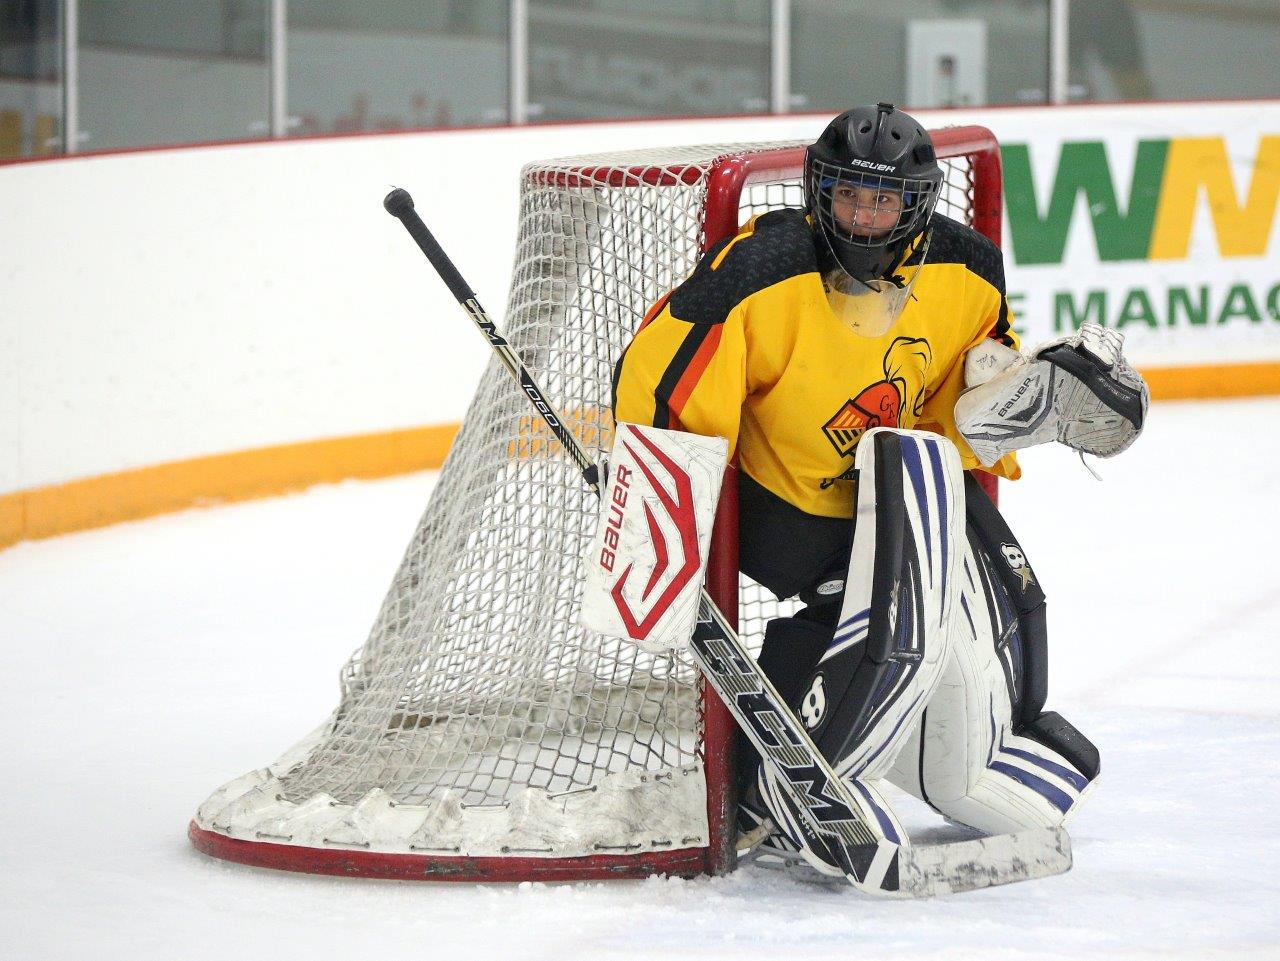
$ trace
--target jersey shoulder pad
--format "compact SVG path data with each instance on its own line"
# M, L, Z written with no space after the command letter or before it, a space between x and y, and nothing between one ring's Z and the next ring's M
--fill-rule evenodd
M791 277L818 271L812 231L802 210L787 208L759 216L747 230L718 244L705 254L692 274L671 295L667 305L671 315L686 322L697 324L722 324L731 311L750 296Z
M986 236L966 225L943 215L935 214L929 222L932 233L925 262L936 264L961 264L991 285L1002 294L1006 291L1002 250Z

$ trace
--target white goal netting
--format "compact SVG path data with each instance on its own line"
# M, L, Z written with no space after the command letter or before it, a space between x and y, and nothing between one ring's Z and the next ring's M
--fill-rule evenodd
M576 625L583 558L596 524L597 501L497 359L489 365L368 639L341 672L341 702L330 720L274 765L225 785L199 809L199 828L248 841L434 855L567 857L708 845L707 789L703 775L702 703L695 669L683 658L648 656L627 642L588 633ZM633 152L542 163L524 170L518 245L506 316L498 326L588 451L603 452L609 447L612 367L649 307L691 272L703 247L709 173L717 158L789 144L750 144ZM803 205L796 169L748 186L736 202L740 221L772 207ZM753 585L744 585L740 610L742 634L753 645L778 606ZM939 209L966 220L973 191L968 162L952 161Z

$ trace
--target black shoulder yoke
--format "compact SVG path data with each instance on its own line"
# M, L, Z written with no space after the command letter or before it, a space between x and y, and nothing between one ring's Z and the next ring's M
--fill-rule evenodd
M711 265L732 239L722 241L705 254L692 274L671 295L667 304L672 316L691 324L722 324L733 308L751 295L789 278L818 270L814 239L803 210L787 208L761 215L756 221L753 234L738 241L716 268Z
M1001 293L1005 294L1005 281L1003 255L1000 248L984 235L970 227L952 219L935 213L929 222L932 233L927 255L927 262L936 264L947 263L961 263L973 273L987 281ZM913 254L905 264L918 263L917 254Z

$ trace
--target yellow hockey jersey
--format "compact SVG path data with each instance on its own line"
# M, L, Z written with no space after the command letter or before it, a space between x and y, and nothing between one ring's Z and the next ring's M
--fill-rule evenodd
M728 438L742 471L764 488L806 513L833 518L852 517L854 451L863 432L879 425L941 432L957 445L966 469L979 465L954 423L953 409L963 385L965 352L991 335L1016 348L1009 320L1001 252L988 238L957 222L936 214L924 264L919 263L919 247L898 272L904 281L915 279L912 294L898 319L882 336L871 338L855 332L835 315L819 272L813 232L803 210L785 209L762 215L705 255L689 278L655 305L618 362L614 377L614 410L616 419ZM998 475L1012 479L1020 473L1012 454L993 468Z

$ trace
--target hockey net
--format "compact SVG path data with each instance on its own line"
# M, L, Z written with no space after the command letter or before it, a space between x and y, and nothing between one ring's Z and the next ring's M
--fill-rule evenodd
M718 872L732 867L731 719L684 656L649 656L627 641L586 633L576 622L585 553L596 523L598 503L496 357L487 370L367 641L342 670L340 703L331 718L277 761L222 786L199 808L189 834L199 849L234 861L322 873L449 879L587 878ZM688 275L702 252L751 216L782 206L801 206L802 145L773 143L659 149L545 162L524 168L518 244L503 333L587 449L604 453L611 442L611 378L614 364L650 305ZM987 130L968 126L932 132L947 177L937 209L1000 240L999 148ZM708 588L750 646L758 646L768 619L788 610L737 573L735 496L728 482L718 519Z

